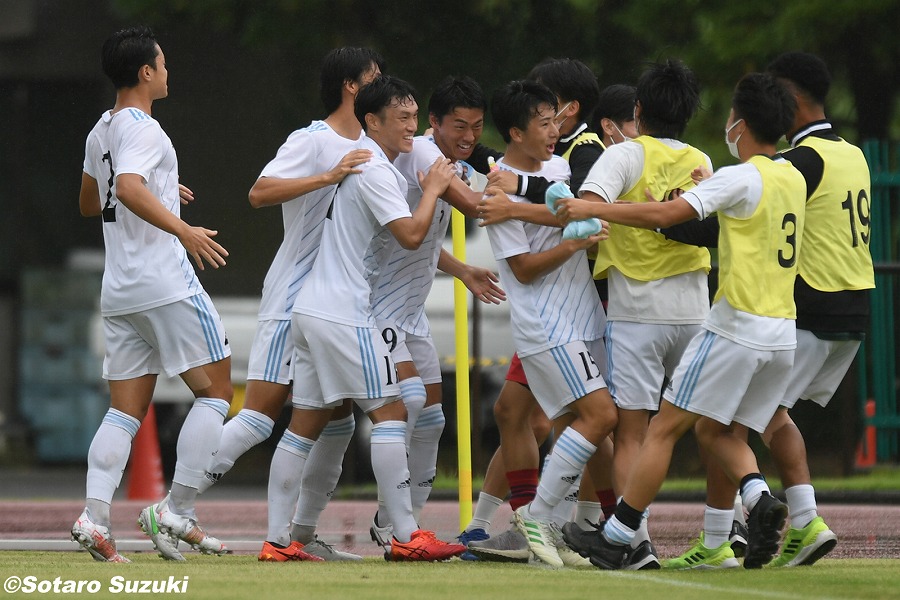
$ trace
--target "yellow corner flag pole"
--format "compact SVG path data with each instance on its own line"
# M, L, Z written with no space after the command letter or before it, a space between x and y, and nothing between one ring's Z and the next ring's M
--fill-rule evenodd
M459 484L459 505L460 531L467 526L472 516L472 483L471 440L469 364L468 290L459 279L454 279L454 304L455 338L457 438ZM465 216L454 208L451 215L453 255L461 262L466 262L465 233Z

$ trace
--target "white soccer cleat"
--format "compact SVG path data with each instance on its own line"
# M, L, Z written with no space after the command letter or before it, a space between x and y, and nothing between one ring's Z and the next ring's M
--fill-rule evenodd
M140 514L138 520L138 524L142 531L150 538L160 557L167 560L178 561L185 561L185 559L178 549L178 538L170 535L160 527L159 520L159 504L153 504L143 509Z
M355 554L334 549L332 545L325 543L316 536L314 541L304 545L303 549L306 553L320 558L326 561L361 561L362 557Z
M550 522L534 519L527 515L527 505L521 507L515 511L514 516L517 528L525 537L531 552L544 563L552 567L560 568L565 564L559 555Z
M73 526L71 530L72 539L77 542L92 555L95 560L103 562L130 563L130 560L122 556L117 552L115 540L110 533L108 527L97 525L87 515L87 509L85 509Z

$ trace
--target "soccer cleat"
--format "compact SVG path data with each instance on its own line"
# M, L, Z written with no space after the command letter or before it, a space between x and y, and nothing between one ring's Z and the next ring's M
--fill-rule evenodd
M817 517L805 527L801 529L790 528L787 533L779 556L767 566L775 567L810 566L833 550L837 543L837 536L828 527L821 517Z
M527 563L530 553L527 541L514 523L509 529L496 536L480 541L471 541L468 545L468 551L480 560L498 562L514 562Z
M562 535L560 528L554 523L550 523L549 528L552 540L556 547L557 554L562 561L564 566L571 567L587 567L591 566L589 559L583 557L567 545Z
M515 523L520 532L525 536L529 549L541 561L553 567L561 568L564 564L558 552L550 522L542 521L526 516L527 505L519 508L514 512Z
M168 534L171 539L182 540L196 550L204 554L224 555L230 552L221 541L207 534L200 528L195 519L176 514L170 511L167 502L164 508L161 504L150 507L155 515L157 525L159 530Z
M333 546L322 541L316 536L315 540L301 547L307 554L325 561L358 561L363 560L361 556L355 554L334 549Z
M320 562L324 561L325 559L307 552L304 545L299 542L294 541L286 547L280 547L267 541L263 545L258 557L259 562L284 562L297 561Z
M456 538L461 545L467 546L471 542L488 540L490 537L488 533L482 528L475 528L471 530L465 530ZM464 560L476 561L480 558L468 550L459 556Z
M729 536L729 541L735 557L742 557L746 554L747 542L749 537L749 533L746 525L736 520L733 522L731 532Z
M409 542L401 542L393 538L390 545L385 549L385 560L394 562L411 561L438 561L447 560L466 551L466 546L445 542L436 538L434 532L419 529L413 532Z
M564 540L569 547L583 557L588 558L592 549L598 546L602 537L603 523L598 524L588 523L594 529L585 531L580 526L573 522L564 524L561 530Z
M769 562L777 551L780 540L780 532L783 527L788 514L788 510L786 505L767 493L763 493L749 515L748 524L749 538L743 565L746 569L753 569L760 568Z
M98 525L88 518L86 508L74 524L71 530L72 539L80 544L84 549L88 551L95 560L103 562L128 563L132 562L117 552L115 540L110 533L108 527Z
M692 547L678 557L664 561L664 569L681 570L693 569L700 570L735 568L740 567L730 542L726 542L714 549L709 548L704 545L704 533L701 532L700 537L694 541Z
M393 528L391 524L381 528L377 523L377 512L369 529L372 541L376 543L387 553L390 548L391 542L393 538Z
M178 561L185 561L185 559L178 549L178 539L160 528L158 519L159 511L159 504L154 504L143 509L140 514L138 520L138 524L142 531L150 538L160 557L167 560Z
M637 547L629 549L623 566L623 570L657 570L661 568L657 552L651 541L648 539L641 542Z

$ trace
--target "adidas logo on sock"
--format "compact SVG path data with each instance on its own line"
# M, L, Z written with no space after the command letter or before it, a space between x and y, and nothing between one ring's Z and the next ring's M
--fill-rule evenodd
M561 480L569 484L573 484L579 479L579 475L575 475L571 476L565 476L561 477Z
M409 488L411 485L410 479L408 479L403 482L402 483L397 485L397 489L402 489Z
M429 488L433 487L434 477L433 477L429 479L429 480L418 483L417 486L421 488Z
M207 472L205 475L206 479L215 484L216 483L221 479L224 474L222 473L213 473Z

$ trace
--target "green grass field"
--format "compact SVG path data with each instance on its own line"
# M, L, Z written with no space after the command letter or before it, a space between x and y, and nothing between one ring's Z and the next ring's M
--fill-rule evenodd
M97 564L84 553L58 552L0 552L0 577L8 587L11 578L33 577L51 587L53 580L92 580L99 582L100 592L78 594L93 597L122 597L108 589L119 582L145 580L187 582L187 592L179 595L193 599L253 598L260 600L283 597L318 599L336 598L358 600L420 597L424 599L554 600L584 598L695 600L703 598L778 599L900 598L900 560L824 560L809 568L686 572L604 572L594 569L553 570L530 566L464 562L458 560L435 564L410 563L398 564L371 558L361 564L333 563L259 564L254 556L206 557L192 554L184 564L167 563L150 554L131 554L132 565ZM5 588L5 597L45 596L39 593L11 592Z

